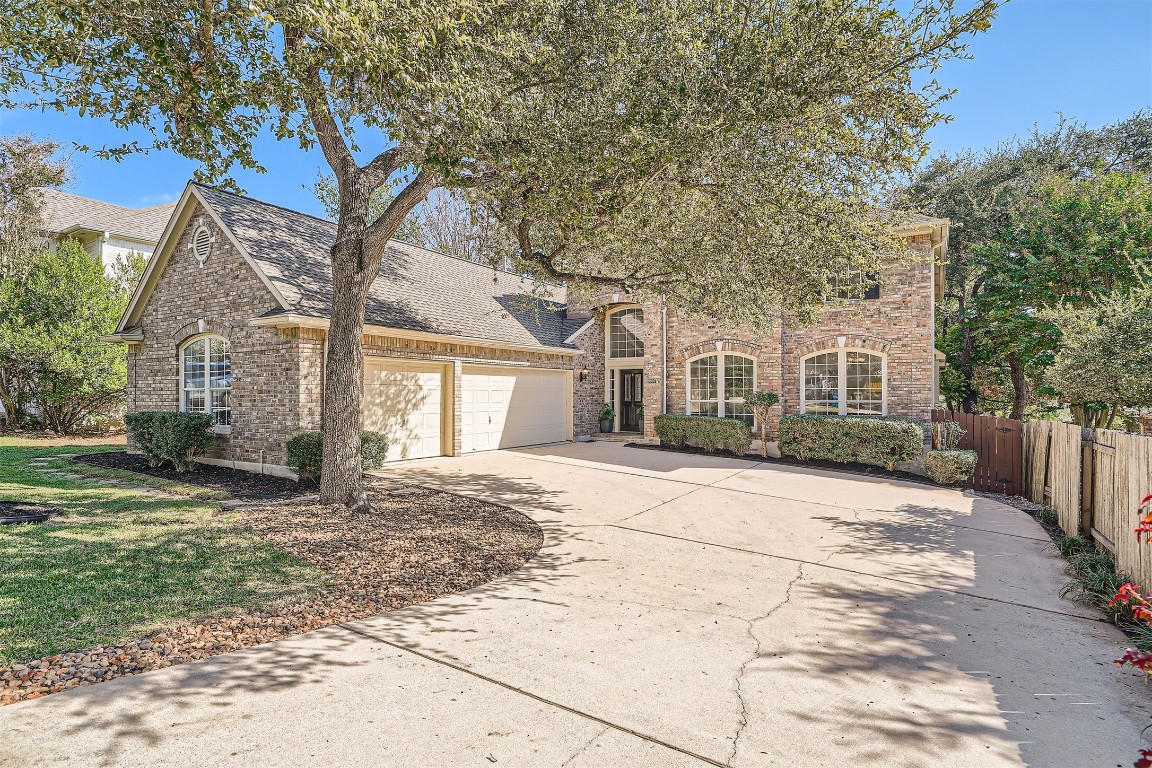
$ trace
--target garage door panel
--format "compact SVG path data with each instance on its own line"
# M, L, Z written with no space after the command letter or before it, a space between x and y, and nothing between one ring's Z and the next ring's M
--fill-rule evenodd
M443 420L444 374L443 366L412 361L384 360L366 360L364 394L362 407L364 428L385 433L389 440L387 460L428 457L442 455L441 437Z
M561 441L569 438L570 378L566 372L540 369L495 369L464 366L462 384L462 451L469 452Z

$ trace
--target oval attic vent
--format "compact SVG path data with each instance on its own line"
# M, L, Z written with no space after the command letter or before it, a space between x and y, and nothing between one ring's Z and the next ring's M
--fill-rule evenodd
M193 253L199 264L203 266L211 252L212 238L209 231L206 227L201 226L194 232L192 240L192 247Z

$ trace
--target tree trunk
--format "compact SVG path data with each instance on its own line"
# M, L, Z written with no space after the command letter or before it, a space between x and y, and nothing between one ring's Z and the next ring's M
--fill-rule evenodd
M338 242L332 253L333 290L324 379L322 411L323 459L321 478L320 501L324 504L342 504L355 511L368 511L370 507L363 489L360 453L362 420L361 415L363 364L362 334L365 301L369 279L359 268L361 261L361 244L359 240Z
M1010 367L1012 384L1014 391L1014 399L1010 418L1017 420L1022 420L1030 403L1031 395L1031 389L1024 371L1023 365L1015 353L1011 353L1005 357Z
M974 375L972 361L975 343L971 329L965 325L964 332L964 342L956 368L961 377L962 389L961 408L963 412L974 414L978 413L978 395L973 383Z

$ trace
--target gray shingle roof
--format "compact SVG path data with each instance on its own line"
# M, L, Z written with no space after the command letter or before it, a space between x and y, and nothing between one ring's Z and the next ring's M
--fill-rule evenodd
M146 208L134 209L88 198L50 188L41 189L42 197L42 207L41 218L44 229L54 233L61 233L77 227L99 231L106 231L133 239L155 243L159 240L176 206L175 202Z
M520 345L575 348L563 342L569 334L565 308L566 293L563 287L551 286L548 299L527 299L534 286L531 281L509 273L395 240L389 242L379 276L370 288L364 322L375 325ZM329 251L336 235L336 224L301 213L197 184L202 196L296 312L316 317L327 317L331 293Z

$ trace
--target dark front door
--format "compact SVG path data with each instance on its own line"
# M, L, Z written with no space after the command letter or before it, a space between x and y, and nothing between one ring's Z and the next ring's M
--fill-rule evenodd
M620 430L625 431L641 431L643 398L643 370L620 370L620 389L621 393L620 408Z

